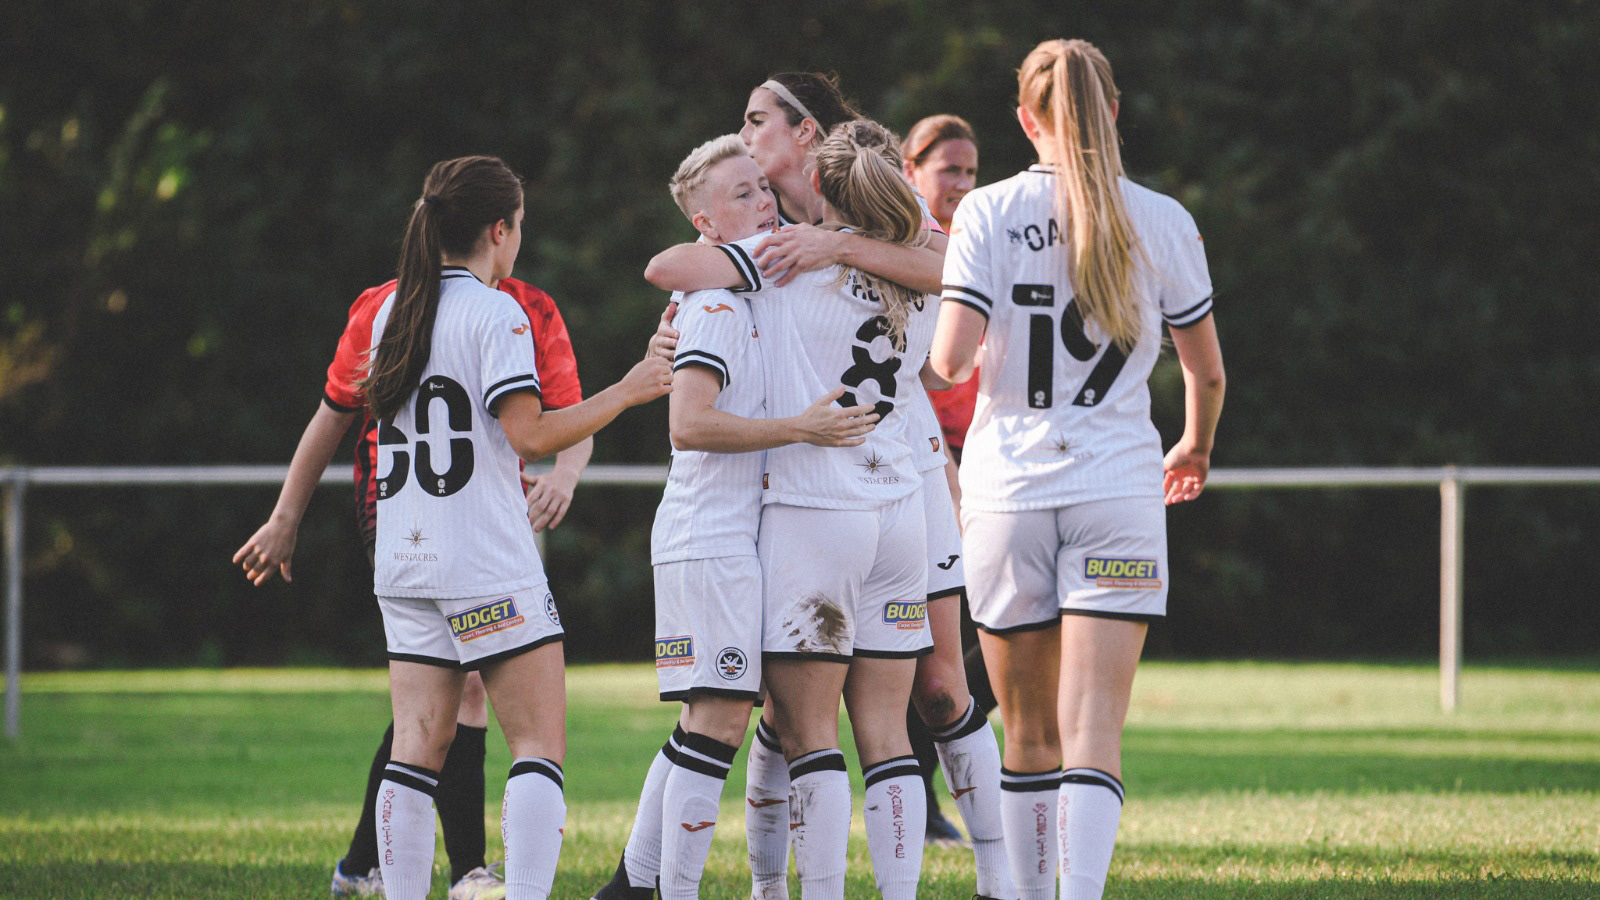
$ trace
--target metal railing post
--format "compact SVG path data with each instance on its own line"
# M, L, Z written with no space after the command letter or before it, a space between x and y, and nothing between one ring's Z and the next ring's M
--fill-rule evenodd
M19 472L16 477L7 481L4 486L5 511L4 532L6 584L5 605L5 699L4 726L6 737L13 741L18 739L20 731L20 680L21 658L23 500L26 487L26 478Z
M1447 467L1440 483L1441 503L1440 607L1440 704L1443 711L1453 713L1458 709L1463 640L1463 602L1464 485L1455 467Z

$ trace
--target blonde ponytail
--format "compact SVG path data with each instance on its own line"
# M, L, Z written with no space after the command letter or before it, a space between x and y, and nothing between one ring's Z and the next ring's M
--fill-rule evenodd
M836 124L814 156L823 198L840 218L840 225L871 239L917 247L926 240L922 209L903 173L903 161L898 143L886 127L867 118ZM913 303L922 296L919 292L879 276L853 268L847 275L883 301L890 326L889 338L897 346L902 346Z
M1142 334L1141 320L1133 287L1133 267L1143 253L1126 208L1120 182L1123 171L1114 114L1118 95L1109 62L1093 44L1077 39L1041 42L1028 56L1019 70L1019 105L1032 112L1053 155L1057 214L1065 230L1070 251L1068 275L1085 322L1095 324L1122 352L1129 352Z

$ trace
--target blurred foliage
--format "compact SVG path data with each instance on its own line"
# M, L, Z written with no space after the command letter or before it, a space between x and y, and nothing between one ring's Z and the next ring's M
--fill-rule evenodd
M746 93L774 70L834 71L860 108L899 130L932 111L961 113L981 134L983 182L1005 177L1031 159L1013 118L1016 65L1038 40L1068 34L1097 42L1118 69L1126 163L1133 178L1181 199L1206 233L1230 385L1215 465L1594 465L1600 440L1598 272L1587 256L1600 241L1600 8L1591 0L1127 2L825 2L796 6L615 0L582 4L333 0L197 4L167 0L9 0L0 22L0 464L158 464L285 461L312 410L350 300L391 273L405 214L431 161L477 151L502 155L528 179L528 235L517 271L561 302L590 389L618 378L642 349L663 299L638 276L656 249L691 236L663 187L682 154L710 136L738 128ZM294 586L250 589L226 561L271 507L270 490L33 490L27 529L28 665L381 659L380 636L346 502L321 491L306 525ZM1218 492L1172 515L1173 619L1151 635L1152 654L1194 655L1428 654L1436 643L1437 499L1429 492ZM1489 488L1469 494L1468 652L1591 652L1600 636L1588 551L1600 514L1594 490ZM651 490L583 488L568 524L551 537L550 566L577 658L647 654ZM597 462L664 461L665 404L627 414L597 439ZM1169 439L1181 425L1180 375L1168 359L1153 378L1155 417Z

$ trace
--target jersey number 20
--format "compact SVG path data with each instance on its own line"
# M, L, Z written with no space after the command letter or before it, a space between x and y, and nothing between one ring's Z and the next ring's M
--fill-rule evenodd
M460 384L446 377L435 375L425 379L417 390L415 413L416 443L390 421L380 423L378 433L380 447L394 447L390 472L378 478L378 500L386 499L399 492L409 481L412 454L402 447L414 446L417 483L434 496L448 496L461 490L471 478L474 467L474 448L470 437L458 436L449 438L450 466L444 473L434 471L432 448L427 438L430 432L430 410L433 400L444 402L446 424L450 433L470 433L472 424L472 400Z

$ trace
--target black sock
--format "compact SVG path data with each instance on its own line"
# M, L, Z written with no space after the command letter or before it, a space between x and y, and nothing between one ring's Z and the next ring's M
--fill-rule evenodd
M998 704L990 684L985 663L979 646L974 641L964 655L964 665L969 691L975 702L979 713L985 716L997 708Z
M346 875L364 875L379 866L376 829L376 802L380 786L391 754L394 728L392 720L372 760L364 798L360 814L342 869Z
M907 732L912 751L921 771L923 785L925 790L927 814L930 818L940 813L937 796L933 783L934 775L939 765L936 747L933 736L913 705L908 705L907 718Z
M452 885L471 870L485 865L486 838L484 825L485 809L485 778L484 773L486 728L459 725L441 771L435 803L441 823L445 848L450 861Z

